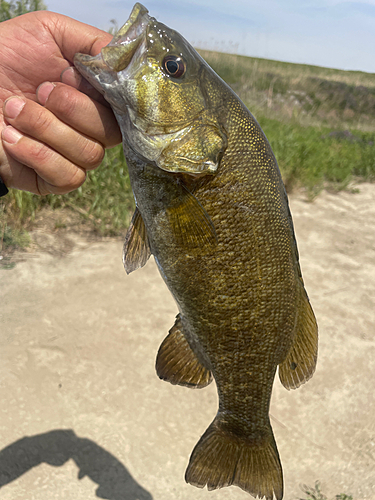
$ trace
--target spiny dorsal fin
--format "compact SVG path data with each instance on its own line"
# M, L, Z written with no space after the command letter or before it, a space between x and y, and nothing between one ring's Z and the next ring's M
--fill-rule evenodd
M129 274L135 270L144 266L151 255L151 252L144 222L138 208L136 208L125 239L123 250L123 263L127 274Z
M187 251L192 254L202 254L213 249L217 244L217 237L215 229L210 217L194 195L191 194L183 184L181 184L183 190L182 194L176 201L167 208L166 213L174 235L178 243Z
M268 432L262 436L258 435L254 438L244 432L243 436L231 431L220 421L220 411L193 450L185 475L185 481L199 488L207 487L208 491L228 486L235 485L254 496L260 498L264 497L268 500L273 500L275 495L277 500L281 500L283 496L283 480L282 469L276 444L270 424L268 424Z
M168 335L162 343L159 349L156 361L156 368L157 374L161 379L169 382L174 385L180 385L193 388L202 388L206 386L211 382L212 378L211 372L203 366L189 345L183 333L180 315L178 315L175 323Z
M301 285L301 294L302 296L296 333L292 346L284 362L279 365L279 377L281 382L287 390L297 388L311 378L315 370L317 360L318 342L318 329L315 317L307 295L303 285Z

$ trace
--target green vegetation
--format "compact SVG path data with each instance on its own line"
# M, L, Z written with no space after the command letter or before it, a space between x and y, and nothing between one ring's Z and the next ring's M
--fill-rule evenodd
M227 82L240 97L258 120L271 144L288 190L297 186L307 188L309 196L315 196L324 186L339 190L345 188L354 180L375 181L375 75L357 71L353 72L232 55L228 55L207 51L199 51L216 72Z
M54 209L68 208L78 213L91 224L93 229L100 234L113 236L118 234L129 224L134 205L127 168L121 145L107 151L101 167L94 171L89 173L87 181L78 189L71 193L61 196L50 195L43 197L15 190L10 190L9 194L0 200L0 228L8 224L20 231L23 227L31 227L33 220L41 209L48 206ZM4 249L8 242L4 240Z
M369 131L375 131L375 75L357 71L345 71L306 65L281 62L235 55L229 55L208 51L199 51L216 72L228 83L247 105L253 114L275 118L282 122L293 120L302 126L325 126L334 128Z
M27 247L30 242L30 238L28 234L24 229L15 227L9 227L3 212L1 209L0 214L0 256L4 248L22 248Z
M353 181L375 181L375 74L343 71L305 65L287 63L200 50L202 55L220 76L227 81L250 109L267 135L279 164L287 190L303 187L310 198L314 197L325 187L337 190L348 188ZM47 205L56 208L66 207L81 214L99 234L112 235L123 233L129 221L134 206L126 166L121 147L107 151L102 167L88 174L88 179L79 190L64 196L49 196L42 198L29 194L14 191L0 201L0 230L5 223L20 228L29 226L40 209ZM117 24L113 21L113 31L117 30ZM20 2L26 5L32 2ZM3 245L7 244L3 237Z
M260 116L259 121L272 146L280 167L287 190L291 191L294 186L306 186L309 196L314 196L325 186L337 190L346 188L354 178L365 179L371 181L375 179L375 133L357 131L353 133L349 131L332 130L327 127L302 127L297 121L283 122L271 118Z
M11 0L7 1L3 0L0 0L0 22L5 21L26 13L41 10L46 10L47 8L42 0Z
M316 481L314 488L309 487L307 486L303 486L302 488L306 496L305 498L300 498L300 500L328 500L328 497L321 492L320 485L319 481ZM342 494L338 494L331 500L353 500L353 497L350 495Z

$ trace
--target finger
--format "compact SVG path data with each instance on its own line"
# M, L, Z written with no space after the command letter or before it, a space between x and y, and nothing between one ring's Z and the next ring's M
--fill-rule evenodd
M4 116L9 124L24 134L33 138L40 142L44 143L71 162L88 170L96 168L101 162L104 156L104 149L101 143L84 135L58 119L53 113L42 106L30 100L26 100L18 97L11 97L4 103ZM31 166L26 162L21 162Z
M60 76L61 82L74 88L84 93L93 99L99 102L107 107L110 107L108 102L105 99L102 94L95 89L74 67L70 66L63 70Z
M62 187L57 187L47 182L38 175L35 170L24 165L13 158L8 153L6 165L2 164L0 170L0 174L7 187L25 191L38 195L55 194L65 194L75 189L75 187L68 184Z
M37 175L34 170L23 165L13 158L3 149L2 157L4 158L1 162L0 171L0 175L5 184L9 188L14 188L21 190L28 191L35 194L40 194L37 185L36 179Z
M63 194L72 191L82 185L86 177L86 171L81 167L72 163L66 158L44 144L29 137L22 134L11 126L8 126L2 130L3 145L6 150L17 162L18 176L20 176L20 166L30 167L23 171L22 175L27 176L23 179L17 179L14 173L11 185L40 194ZM37 175L37 178L31 179L33 169ZM32 184L32 186L25 186L25 184Z
M106 147L113 147L121 142L121 133L114 115L111 109L101 104L75 89L67 85L60 83L53 84L49 82L45 82L37 88L37 100L62 121L81 133L101 143Z

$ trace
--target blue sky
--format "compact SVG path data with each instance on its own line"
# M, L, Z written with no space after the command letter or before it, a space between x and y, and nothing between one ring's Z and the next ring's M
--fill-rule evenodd
M348 1L343 0L171 0L146 0L142 2L148 9L150 14L165 24L178 31L195 46L209 49L292 62L311 64L349 70L359 70L375 73L375 0ZM103 29L108 29L111 25L110 20L115 18L120 26L126 21L135 2L126 0L45 0L49 10L61 13Z

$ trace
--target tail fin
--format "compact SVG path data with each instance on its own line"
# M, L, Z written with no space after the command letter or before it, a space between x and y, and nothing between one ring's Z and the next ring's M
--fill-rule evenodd
M274 494L277 500L281 500L283 496L283 480L282 469L276 444L270 424L268 433L262 437L253 438L244 436L243 438L227 431L217 416L198 442L192 453L185 476L185 481L197 487L203 488L207 485L208 491L232 485L236 485L255 497L264 497L268 500L273 500Z

